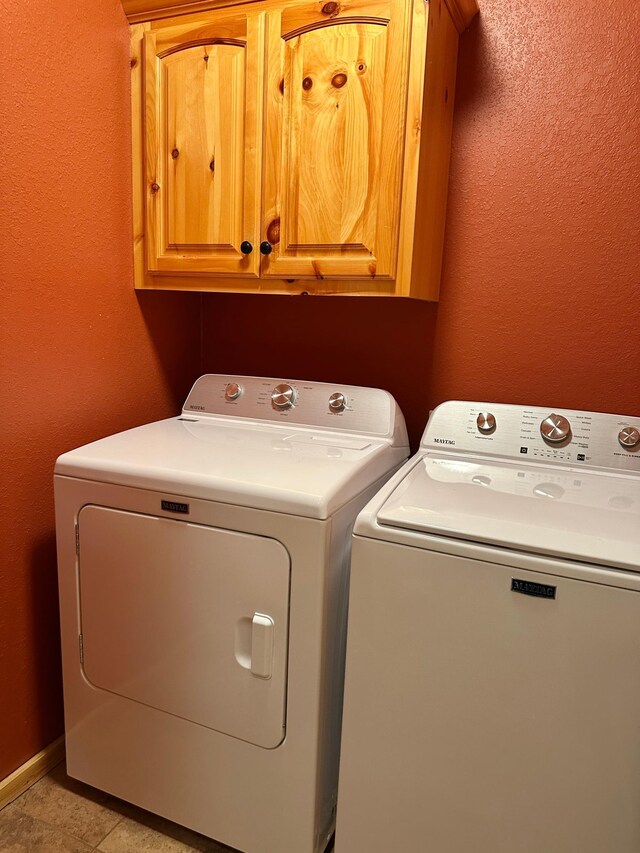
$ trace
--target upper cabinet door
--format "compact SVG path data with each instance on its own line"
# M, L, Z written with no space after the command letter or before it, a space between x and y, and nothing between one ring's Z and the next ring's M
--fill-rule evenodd
M354 0L342 9L339 0L317 3L306 0L267 14L267 78L266 82L262 238L272 244L272 252L262 257L262 276L286 278L393 278L396 269L400 212L409 42L407 19L412 4L395 0Z
M259 252L247 252L247 242L253 246L259 235L259 181L262 102L263 30L264 15L248 17L237 11L231 14L208 14L206 22L148 31L144 36L145 84L145 192L148 271L158 273L216 273L226 275L258 276Z

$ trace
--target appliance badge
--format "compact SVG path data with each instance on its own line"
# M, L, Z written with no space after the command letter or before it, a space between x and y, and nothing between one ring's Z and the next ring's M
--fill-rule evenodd
M434 443L438 443L448 445L454 445L456 444L455 440L448 439L442 438L437 438L437 437L433 439Z
M556 586L536 583L516 578L512 578L511 583L511 591L542 598L551 599L556 599Z
M185 503L180 503L172 501L165 500L161 500L161 509L167 511L176 513L189 514L189 504Z

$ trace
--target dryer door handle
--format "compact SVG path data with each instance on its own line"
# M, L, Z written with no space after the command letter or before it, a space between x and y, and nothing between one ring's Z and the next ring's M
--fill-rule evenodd
M270 616L255 612L252 621L251 644L251 671L253 675L266 679L270 678L272 674L273 654L273 640L274 622Z

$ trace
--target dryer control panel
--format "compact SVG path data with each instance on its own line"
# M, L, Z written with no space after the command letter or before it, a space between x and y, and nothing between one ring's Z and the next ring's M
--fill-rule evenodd
M422 439L421 447L425 449L466 453L550 464L564 464L640 473L640 418L635 417L575 410L520 406L504 404L449 401L437 407L432 414Z
M398 444L408 444L404 419L393 397L382 389L275 378L212 374L208 374L197 379L183 407L183 417L221 416L251 419L294 425L394 438Z

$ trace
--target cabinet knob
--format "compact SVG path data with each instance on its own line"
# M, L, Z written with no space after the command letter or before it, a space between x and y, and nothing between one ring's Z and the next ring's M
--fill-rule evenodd
M242 254L246 255L250 254L253 250L253 248L252 244L248 241L243 241L240 246L240 250Z
M272 252L273 248L271 244L267 241L263 241L260 245L260 252L264 255L268 255Z

